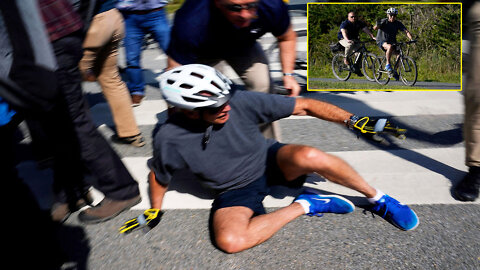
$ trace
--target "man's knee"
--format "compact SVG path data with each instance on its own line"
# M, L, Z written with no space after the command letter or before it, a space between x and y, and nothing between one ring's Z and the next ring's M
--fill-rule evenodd
M258 92L269 93L271 85L270 84L270 77L269 72L268 65L261 63L254 63L250 69L246 73L242 78L248 90Z
M246 241L245 237L236 232L230 232L232 231L228 232L224 232L218 233L215 236L215 240L217 247L227 253L236 253L245 250Z
M388 51L392 49L392 45L387 43L385 43L382 45L385 50Z
M328 166L328 162L329 158L328 154L325 153L320 150L313 147L306 146L302 146L294 152L292 157L292 161L299 167L307 169L311 169L316 170L320 169L325 166Z

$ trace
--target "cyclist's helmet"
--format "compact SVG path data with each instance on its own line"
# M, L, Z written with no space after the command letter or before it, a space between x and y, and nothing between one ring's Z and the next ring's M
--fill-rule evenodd
M180 108L191 110L205 108L217 108L225 104L231 97L232 82L225 76L213 68L209 66L198 64L190 64L177 67L168 71L157 77L163 97L170 105Z
M395 8L389 8L386 13L392 15L396 15L398 14L398 10Z

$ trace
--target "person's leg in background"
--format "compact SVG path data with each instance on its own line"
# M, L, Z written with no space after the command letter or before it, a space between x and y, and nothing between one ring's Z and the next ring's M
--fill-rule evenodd
M79 68L78 63L82 56L82 37L79 32L77 35L71 35L56 42L54 46L57 57L57 61L62 64L64 73L59 82L61 86L61 91L68 106L69 114L75 130L80 147L81 156L84 163L89 172L95 179L93 186L104 194L108 203L104 203L92 208L86 210L78 216L83 222L82 217L88 222L92 220L99 222L115 216L140 200L139 193L138 184L133 178L117 154L97 129L92 117L87 101L83 96L82 85L82 77ZM63 49L64 53L60 53ZM92 216L88 215L90 212Z
M125 71L127 76L127 85L132 101L132 106L139 106L145 95L145 83L143 77L143 73L140 62L141 58L143 41L146 33L141 26L141 23L144 15L129 13L124 11L123 15L125 22L125 35L124 42L126 57L126 67Z
M96 15L93 19L84 42L84 55L80 63L80 69L85 73L92 70L102 88L102 91L110 107L116 128L116 133L112 138L114 142L128 144L138 147L144 146L145 142L137 125L131 106L131 99L126 86L122 80L118 71L117 60L119 43L124 36L123 18L117 9L113 9Z
M161 9L161 10L146 14L144 21L142 26L148 29L148 32L151 33L154 39L159 45L163 52L166 52L170 41L170 28L167 16L165 9Z
M464 135L466 150L466 164L469 168L469 172L465 177L454 189L454 194L456 198L462 201L473 201L477 199L479 195L480 183L480 74L477 72L480 68L480 3L476 2L471 8L469 13L470 43L470 58L467 69L468 73L464 92L465 106Z
M265 54L260 44L256 43L255 45L243 52L239 52L238 56L227 59L227 63L231 66L240 77L245 84L247 90L266 93L272 93L272 87L270 73L267 56ZM260 128L263 135L267 138L274 138L279 141L281 140L281 133L277 122L266 125L261 125Z

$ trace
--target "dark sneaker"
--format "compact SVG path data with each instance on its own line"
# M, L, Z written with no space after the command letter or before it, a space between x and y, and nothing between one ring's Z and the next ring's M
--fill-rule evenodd
M310 212L306 215L313 216L322 216L322 213L329 213L344 214L353 212L355 208L353 203L346 199L340 196L336 195L322 195L306 191L305 191L297 197L293 202L298 202L299 200L303 200L307 201L310 205Z
M132 103L132 107L136 107L140 105L144 98L144 95L140 95L134 94L132 96L131 94Z
M126 137L119 137L119 136L115 134L111 136L111 140L115 143L122 144L128 144L137 147L141 147L145 145L146 143L142 135L140 134L134 136Z
M54 203L51 209L51 217L54 222L63 223L69 218L72 212L71 212L69 207L67 203Z
M419 222L418 218L415 212L408 207L408 206L401 203L388 195L384 195L381 199L374 204L370 210L372 212L380 216L395 226L405 231L414 229L418 226Z
M480 181L480 168L476 167L471 167L468 174L464 178L454 189L453 192L455 198L461 201L475 201L479 197Z
M135 205L141 202L141 197L139 195L131 199L121 201L105 198L96 206L85 210L79 213L78 217L81 222L89 224L100 223L111 219L115 217L122 212L129 209Z
M84 195L84 198L79 199L73 207L69 207L68 203L64 203L58 202L54 203L51 209L51 216L52 220L59 223L63 223L70 217L71 213L78 211L78 210L87 205L92 205L93 201L93 198L90 191Z
M393 78L397 81L399 81L400 77L398 73L395 71L393 73Z

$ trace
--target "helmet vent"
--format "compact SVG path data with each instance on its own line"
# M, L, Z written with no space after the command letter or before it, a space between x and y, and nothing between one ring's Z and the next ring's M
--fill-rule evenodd
M170 79L167 79L167 84L171 85L175 83L175 81Z
M212 81L211 80L211 84L217 88L221 91L222 91L222 89L216 82Z
M204 76L198 73L194 72L193 71L190 75L198 78L203 79L204 77Z
M204 100L200 100L188 97L181 97L187 102L198 103L203 101Z
M178 87L185 89L192 89L193 87L193 86L189 84L184 83L182 84Z
M214 96L216 95L212 93L212 92L204 90L203 90L199 92L198 91L197 95L207 97Z

